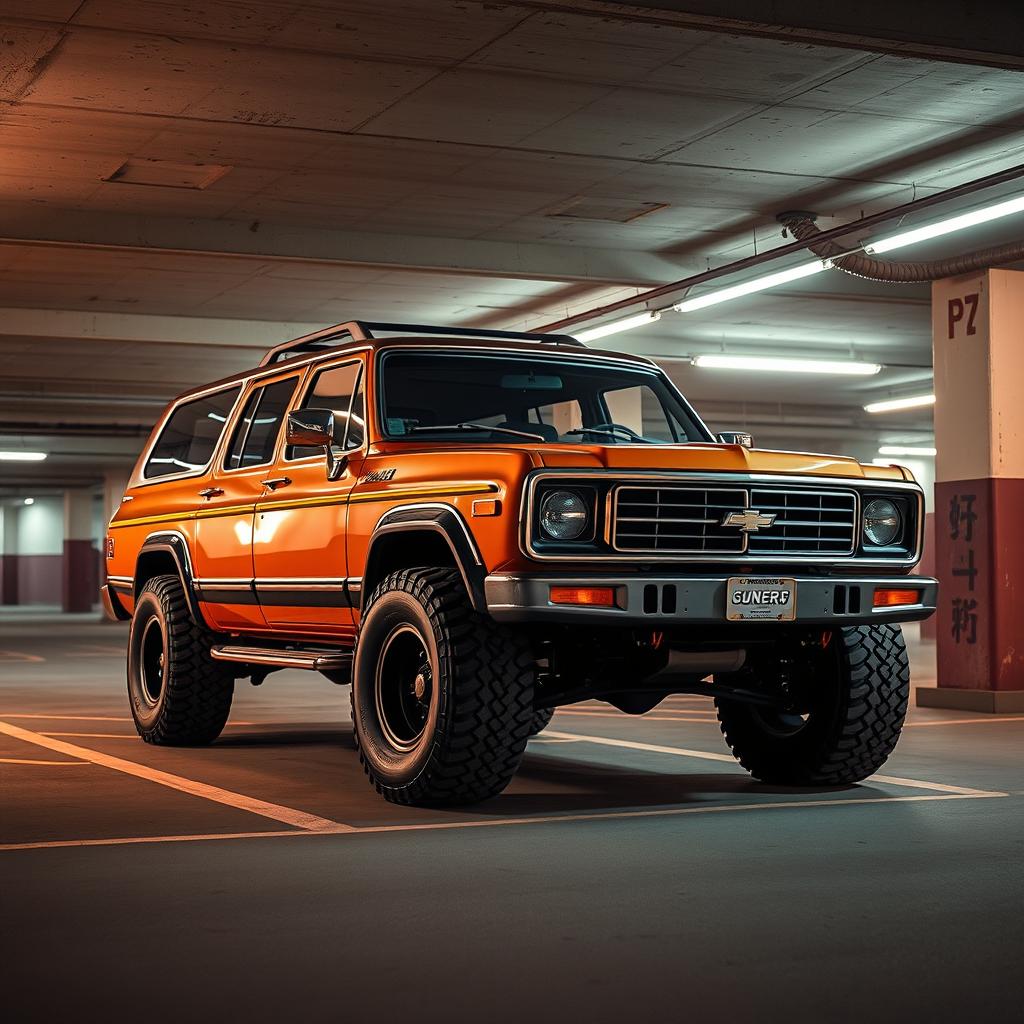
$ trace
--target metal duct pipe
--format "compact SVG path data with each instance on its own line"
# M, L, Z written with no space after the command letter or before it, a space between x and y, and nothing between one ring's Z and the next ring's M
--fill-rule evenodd
M778 219L798 240L806 243L811 252L823 259L829 259L833 266L851 275L870 280L889 283L926 282L959 275L984 268L1024 260L1024 240L980 250L952 258L921 262L902 262L877 259L863 253L853 253L826 237L816 242L815 236L822 234L808 214L801 212L779 214Z

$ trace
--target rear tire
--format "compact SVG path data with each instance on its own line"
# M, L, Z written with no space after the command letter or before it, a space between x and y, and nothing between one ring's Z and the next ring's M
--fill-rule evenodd
M532 724L535 665L529 646L520 635L473 611L457 570L418 568L391 573L370 595L360 628L353 667L352 701L355 736L363 769L378 792L391 802L424 806L474 803L494 796L506 787L520 764Z
M803 786L837 786L860 782L879 770L895 747L906 715L910 691L909 666L900 626L884 624L837 629L828 648L815 656L814 662L799 666L805 674L804 702L788 713L752 704L716 698L715 704L722 731L735 757L755 778L768 783Z
M176 576L158 576L147 582L136 603L129 634L127 677L129 701L136 728L143 741L159 745L195 746L208 744L220 735L228 716L233 698L234 676L230 669L210 656L211 634L194 623L189 612L182 583Z

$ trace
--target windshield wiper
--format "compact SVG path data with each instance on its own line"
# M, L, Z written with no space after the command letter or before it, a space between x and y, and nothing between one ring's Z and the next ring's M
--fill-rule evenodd
M541 435L504 427L490 426L469 422L461 422L447 425L418 425L408 428L406 432L410 434L420 432L455 432L459 431L497 433L507 434L541 442L547 440Z
M624 436L629 440L645 444L658 443L639 434L626 427L617 425L616 426L586 427L569 430L565 432L565 436L574 436L586 434L597 434L616 439Z

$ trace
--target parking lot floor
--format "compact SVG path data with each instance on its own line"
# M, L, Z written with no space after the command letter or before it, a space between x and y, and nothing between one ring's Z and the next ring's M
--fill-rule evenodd
M277 672L259 689L240 681L225 735L208 749L154 748L139 741L128 713L124 683L125 627L82 616L5 614L0 617L0 971L9 1019L215 1019L242 1012L248 1020L360 1020L376 1013L432 1020L617 1020L627 1016L708 1020L1021 1019L1024 926L1024 718L913 708L898 750L879 775L861 785L829 790L798 790L755 783L730 757L707 698L673 696L648 715L634 719L595 701L561 710L530 746L521 770L505 794L480 806L439 810L395 807L379 798L364 778L351 738L347 690L311 673ZM907 630L916 684L934 682L934 647Z

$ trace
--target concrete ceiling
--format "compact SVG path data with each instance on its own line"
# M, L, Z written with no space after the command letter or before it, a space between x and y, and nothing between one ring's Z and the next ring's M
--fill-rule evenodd
M14 0L0 9L0 122L0 430L22 433L56 454L39 472L85 473L93 461L126 459L165 400L183 388L252 364L273 341L352 317L530 328L782 243L774 214L792 208L814 209L826 228L1021 162L1024 147L1024 78L1007 68L897 55L852 44L832 45L745 26L741 35L715 24L607 4L422 0L375 2ZM831 272L778 291L679 316L607 343L660 357L716 427L753 425L767 442L869 452L879 439L928 437L928 412L868 422L863 402L927 385L930 375L928 286L874 286ZM678 357L721 350L849 355L887 364L881 376L865 379L756 377L695 370ZM98 437L79 455L45 427L52 422L89 425ZM1024 229L1011 227L945 241L924 255L949 255Z

